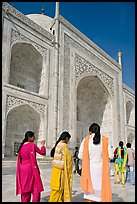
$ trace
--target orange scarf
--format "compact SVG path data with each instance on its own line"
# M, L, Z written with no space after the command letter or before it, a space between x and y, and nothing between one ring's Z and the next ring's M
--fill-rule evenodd
M111 183L110 179L109 164L108 147L108 138L104 136L102 136L102 150L103 154L102 167L102 188L101 201L104 202L112 202L112 198ZM94 190L93 188L91 179L90 174L90 163L89 159L88 142L89 144L90 135L88 135L85 140L84 143L83 153L82 164L82 168L81 183L82 189L85 193L86 192L94 194Z

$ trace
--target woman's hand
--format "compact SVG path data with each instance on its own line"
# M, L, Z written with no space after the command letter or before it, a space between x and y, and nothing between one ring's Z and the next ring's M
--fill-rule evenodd
M46 140L42 140L41 143L43 145L45 145Z

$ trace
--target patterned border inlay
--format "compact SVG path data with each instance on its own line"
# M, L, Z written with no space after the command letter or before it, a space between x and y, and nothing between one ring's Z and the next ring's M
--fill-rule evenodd
M101 79L102 79L102 81L106 83L110 90L113 96L114 94L113 79L114 78L112 78L102 71L100 70L92 64L87 61L81 57L77 54L75 54L75 68L76 78L77 78L84 73L92 73L96 75Z
M47 49L38 44L34 42L30 39L21 34L20 34L14 30L12 28L11 30L11 44L18 42L27 42L28 44L28 42L32 44L41 54L43 57L45 61L46 59L47 53Z
M30 101L16 97L15 96L7 95L7 100L6 104L7 112L14 107L16 107L22 104L23 106L23 104L27 104L31 106L32 107L44 117L45 109L45 105Z

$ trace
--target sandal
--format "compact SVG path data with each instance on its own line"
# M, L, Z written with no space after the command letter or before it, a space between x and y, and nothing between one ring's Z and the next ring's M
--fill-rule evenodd
M114 184L120 184L120 182L115 181Z

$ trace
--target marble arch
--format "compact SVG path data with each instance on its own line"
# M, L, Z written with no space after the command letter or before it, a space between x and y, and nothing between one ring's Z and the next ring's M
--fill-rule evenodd
M94 75L89 75L91 76L86 76L82 78L79 82L77 86L77 134L80 138L80 140L84 137L82 136L88 134L88 129L91 123L95 122L99 124L101 128L102 134L103 134L107 135L110 139L110 143L112 143L113 139L113 110L111 97L109 92L105 86L102 82L98 77Z
M42 70L42 57L40 53L36 50L34 46L28 43L24 43L18 42L13 45L11 51L11 57L10 72L10 76L9 83L18 87L38 93L40 89L41 80ZM29 70L28 68L29 66Z
M133 105L131 101L127 101L126 104L126 120L127 124L129 124L132 116L132 113Z
M35 132L36 138L36 143L39 139L39 135L42 130L42 118L40 115L34 108L27 104L23 104L14 107L7 112L6 128L5 147L5 154L6 156L15 155L16 151L20 144L20 141L22 141L24 137L25 132L29 130Z

